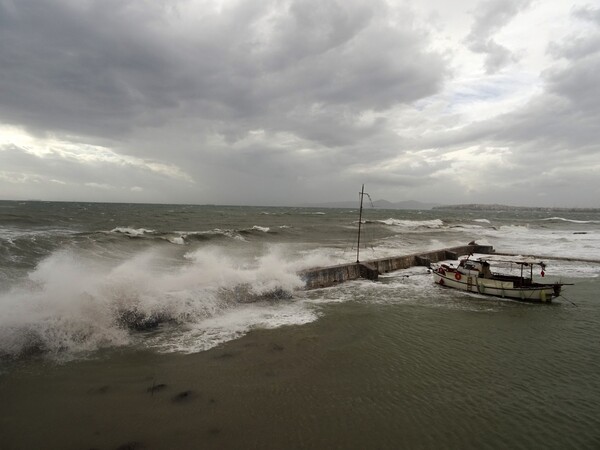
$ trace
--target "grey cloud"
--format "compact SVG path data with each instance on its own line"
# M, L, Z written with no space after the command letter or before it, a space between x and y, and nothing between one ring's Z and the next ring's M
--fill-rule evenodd
M498 44L492 39L490 39L484 43L480 42L471 46L471 50L480 53L486 53L485 63L486 73L491 74L495 73L512 62L516 62L517 58L505 47Z
M531 4L532 0L487 0L478 4L473 14L475 19L470 32L465 39L466 44L473 52L486 54L485 62L486 72L490 74L494 73L501 69L510 63L517 61L516 56L503 46L497 43L493 38L494 34L496 33L506 25L520 12L525 9Z
M397 134L388 130L384 117L367 123L362 120L364 112L383 111L437 93L448 74L445 57L428 49L429 36L413 24L413 15L401 8L390 9L386 2L339 1L325 2L313 0L224 3L222 12L202 8L189 2L145 3L110 0L85 2L26 0L11 3L0 0L0 67L0 121L28 127L31 132L100 143L122 154L168 162L183 168L197 182L196 186L183 185L128 166L105 173L98 166L79 169L80 178L69 177L69 170L78 171L77 164L47 156L33 160L28 173L44 173L54 166L55 178L64 177L68 183L125 186L130 172L133 185L144 187L147 201L154 201L149 192L154 182L180 201L235 201L253 203L249 197L269 180L279 186L264 197L283 204L312 189L316 201L324 191L345 190L349 183L356 184L359 176L339 167L365 161L364 152L376 161L396 152ZM252 130L263 130L273 142L245 142ZM281 134L298 143L292 146L277 143ZM331 174L336 174L341 187L331 188ZM240 190L240 185L253 186L252 191ZM298 145L310 153L298 153ZM303 187L309 179L312 188Z
M118 2L84 3L78 6L66 1L46 2L24 0L13 3L13 8L8 7L9 2L0 3L0 16L4 17L0 30L0 38L3 43L0 52L0 64L4 73L0 83L0 117L6 122L24 125L35 131L53 130L96 135L121 133L129 129L129 121L135 117L143 123L145 112L153 107L175 106L169 97L162 95L164 83L169 84L168 58L154 44L152 35L135 35L125 16L127 4ZM136 27L144 27L144 21L135 17Z
M546 93L534 99L523 111L506 117L510 120L510 132L501 134L506 139L507 135L526 140L536 139L543 149L560 151L568 148L572 155L593 153L597 154L599 150L597 138L600 134L600 87L597 81L597 75L600 71L600 49L591 44L600 40L600 21L597 21L595 30L577 39L579 51L573 52L573 39L568 39L565 44L554 43L552 47L556 55L570 58L570 64L566 66L558 65L545 73L546 83ZM586 10L591 14L592 10Z
M600 8L594 8L588 5L588 6L582 8L578 8L573 11L573 15L578 18L596 23L596 25L600 26Z
M294 131L296 116L288 117L288 111L306 111L304 118L310 122L313 105L337 105L348 114L355 114L364 109L382 109L430 95L440 88L445 74L444 61L440 56L426 51L426 42L406 19L405 29L392 28L386 23L387 7L383 1L366 6L361 2L237 2L222 14L207 10L198 12L198 17L187 21L177 16L186 3L176 3L172 10L160 4L111 1L76 4L62 0L49 3L37 0L21 0L10 8L7 1L0 3L2 17L0 59L4 75L0 81L0 117L6 122L23 124L35 130L108 137L126 135L137 127L162 126L185 114L193 114L212 121L238 122L249 127L260 125ZM177 27L195 25L189 34L179 33Z
M600 52L600 33L596 29L596 33L590 35L589 33L584 34L580 33L569 36L564 42L551 42L548 47L548 52L556 58L563 58L571 61L580 59ZM580 20L583 25L590 25L600 29L600 8L594 9L588 6L587 8L574 9L572 13L573 17Z
M473 200L501 202L520 204L532 204L598 206L600 170L600 88L597 82L597 75L600 71L600 50L595 44L600 37L600 21L590 21L595 27L551 45L552 54L557 59L556 63L544 72L544 90L524 105L508 113L448 132L442 132L418 141L419 148L438 148L441 155L465 148L479 147L491 157L496 149L504 149L501 158L489 159L495 163L487 165L482 163L488 158L482 158L476 172L471 174L469 164L462 169L451 160L447 161L459 178L477 177L486 181ZM573 11L576 17L597 17L597 10L586 9L584 16L578 11Z
M0 148L0 192L21 198L47 195L62 199L267 204L289 204L344 199L365 181L374 197L448 202L479 201L506 202L506 198L518 198L520 203L535 204L537 190L560 196L566 179L573 177L575 187L593 180L593 168L598 166L599 92L593 76L599 71L598 30L579 34L548 49L559 62L544 73L544 92L510 113L461 127L461 116L436 109L444 82L450 78L448 57L429 49L432 41L407 9L391 2L284 0L224 2L220 11L206 7L210 2L173 1L169 2L0 0L0 122L26 126L30 132L97 146L146 161L163 162L179 168L193 180L168 176L136 164L69 158L57 152L39 156L17 146ZM493 1L482 2L474 12L475 20L466 42L475 51L485 53L488 72L495 72L515 58L494 40L495 34L531 1ZM474 90L460 105L500 98L498 77L489 77L489 91ZM598 27L598 9L584 8L572 13L589 27ZM452 158L452 152L478 147L473 160ZM473 176L481 182L472 192L459 184ZM513 78L509 73L501 89L510 89ZM411 156L404 165L396 163L410 150ZM12 180L12 173L26 176Z
M103 145L122 154L172 163L188 172L198 184L181 183L138 168L68 160L53 154L36 156L17 148L2 151L3 169L23 173L40 182L53 179L52 192L64 199L69 188L82 192L85 186L141 186L145 191L135 198L153 202L165 192L180 201L194 201L253 202L249 196L269 179L280 186L265 197L281 204L294 197L293 191L308 191L296 184L310 180L315 197L331 187L316 178L339 172L340 161L355 161L367 141L389 135L382 118L368 125L360 121L365 110L384 110L437 92L447 74L443 57L427 50L428 36L413 25L411 15L400 16L401 28L389 24L391 11L385 2L253 1L224 3L221 13L190 2L73 1L0 0L0 121L26 127L29 132ZM299 153L297 148L269 142L245 143L250 131L263 128L269 137L287 135L310 153ZM36 184L20 183L17 188L35 197ZM254 186L250 192L239 185Z
M594 10L590 8L586 8L573 11L574 16L590 22L595 26L595 31L590 34L569 36L565 42L554 42L550 44L549 49L550 53L557 58L564 58L570 61L569 67L548 71L547 76L549 87L549 91L569 100L573 108L596 116L600 114L600 108L598 100L600 96L600 88L597 81L597 75L600 68L600 8Z
M565 65L559 62L544 72L545 89L542 93L534 97L524 106L511 112L492 119L479 122L448 134L441 134L420 144L427 146L436 146L445 144L450 147L472 143L487 139L501 145L529 143L537 143L530 149L545 152L567 148L573 153L580 152L584 153L598 151L597 136L600 136L600 88L596 76L600 71L600 49L591 44L600 39L600 22L595 30L583 36L578 36L577 44L580 51L573 52L573 39L569 39L564 43L552 43L550 47L556 58L569 58L571 64ZM594 12L587 10L590 15Z

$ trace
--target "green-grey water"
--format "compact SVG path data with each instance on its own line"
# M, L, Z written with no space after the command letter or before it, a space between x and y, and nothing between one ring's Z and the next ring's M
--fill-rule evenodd
M549 262L546 276L574 284L550 305L527 304L466 294L436 287L422 267L383 276L379 282L357 281L322 290L302 291L295 288L294 272L311 264L352 260L357 211L280 208L199 207L135 205L22 204L2 203L2 274L0 334L0 449L234 448L456 448L465 449L600 448L599 265L577 262ZM370 241L363 254L379 256L443 247L475 238L500 250L515 251L527 246L531 253L592 259L597 254L600 230L598 213L490 212L368 210L366 226ZM153 326L141 329L126 320L133 312ZM272 297L270 291L289 288L290 296Z

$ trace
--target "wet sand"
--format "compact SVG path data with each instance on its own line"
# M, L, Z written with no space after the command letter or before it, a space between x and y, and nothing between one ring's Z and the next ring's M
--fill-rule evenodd
M0 379L0 425L2 429L0 444L1 449L136 449L245 448L368 447L371 442L368 431L392 438L395 425L372 416L353 413L351 420L345 413L375 401L380 392L368 392L374 381L365 379L362 386L345 382L347 370L355 373L356 368L343 366L366 364L360 358L346 357L355 351L352 343L365 338L364 330L343 338L337 331L327 334L327 328L335 325L330 319L313 330L311 325L270 330L258 330L240 339L209 351L190 355L160 354L144 351L110 351L93 360L54 364L25 363Z

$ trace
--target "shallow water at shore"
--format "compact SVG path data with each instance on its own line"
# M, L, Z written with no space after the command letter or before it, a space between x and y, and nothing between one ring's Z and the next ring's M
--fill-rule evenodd
M89 359L62 363L21 361L0 378L0 447L4 449L171 448L442 448L597 448L600 442L600 360L597 355L599 338L597 304L589 300L577 304L530 305L507 301L493 301L444 290L439 298L415 298L411 285L420 286L418 273L407 277L398 273L383 280L391 289L375 304L369 300L373 283L357 282L308 294L321 319L305 325L253 331L241 338L204 352L191 354L161 353L131 348L106 350ZM597 278L578 284L571 294L579 298L598 289Z

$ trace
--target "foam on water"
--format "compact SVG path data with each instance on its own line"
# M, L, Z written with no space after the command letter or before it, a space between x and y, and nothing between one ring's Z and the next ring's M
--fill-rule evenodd
M571 230L543 229L524 226L503 226L498 229L483 229L480 237L493 244L498 251L562 257L566 256L574 258L598 259L598 250L600 246L600 230L591 230L582 234Z
M379 221L380 223L391 226L414 230L419 228L432 229L436 229L440 228L444 225L443 221L439 219L427 220L403 220L392 218L387 219Z
M355 216L341 215L339 220L323 221L324 212L273 211L267 225L246 211L231 210L228 215L215 210L209 220L175 222L152 213L136 222L124 214L115 224L134 224L127 226L77 224L71 229L15 228L11 225L0 230L0 248L4 262L0 300L0 356L12 356L35 352L57 355L72 355L105 347L125 345L148 345L161 351L199 351L240 336L256 327L274 327L316 320L319 303L355 301L377 303L402 303L454 307L461 295L436 287L429 276L405 271L383 276L380 282L358 281L299 295L295 290L303 284L296 274L299 270L354 261L356 249L352 248ZM361 250L361 261L462 245L472 241L492 245L500 252L595 259L600 245L600 230L596 221L580 215L572 219L531 215L509 217L493 212L481 218L433 212L422 215L384 212L366 221L365 236L370 248ZM548 260L547 277L592 278L600 275L599 265ZM282 238L290 242L287 246L272 244ZM331 217L341 214L338 210L326 212ZM286 214L285 224L276 218ZM152 328L154 333L139 333Z
M116 227L109 232L114 233L119 233L124 234L131 237L139 237L147 234L151 234L155 232L155 230L148 229L142 228L120 227Z
M239 338L251 330L256 328L269 329L290 325L300 325L314 321L318 318L317 312L302 301L298 300L293 302L260 302L242 305L238 307L224 310L201 321L188 324L184 329L173 329L166 340L164 336L157 336L144 340L144 345L162 352L172 352L193 353L207 350L228 341Z
M169 237L168 240L170 242L177 245L185 245L185 241L183 237L181 236L176 236L174 237Z
M58 251L42 261L26 280L0 295L0 356L15 356L37 352L63 357L104 347L125 345L133 343L137 329L154 329L168 323L176 324L184 332L178 336L176 342L152 342L153 346L188 351L207 348L240 335L257 326L268 327L292 323L305 323L317 317L293 298L291 293L303 285L296 272L302 264L286 259L285 248L276 246L258 257L242 259L216 247L203 248L187 253L179 265L173 265L172 257L155 248L140 253L117 264L95 259L89 254L67 250ZM189 343L190 349L186 350L183 343Z
M549 217L551 218L540 219L543 221L560 221L578 224L595 224L599 223L598 221L590 220L577 220L559 217Z

